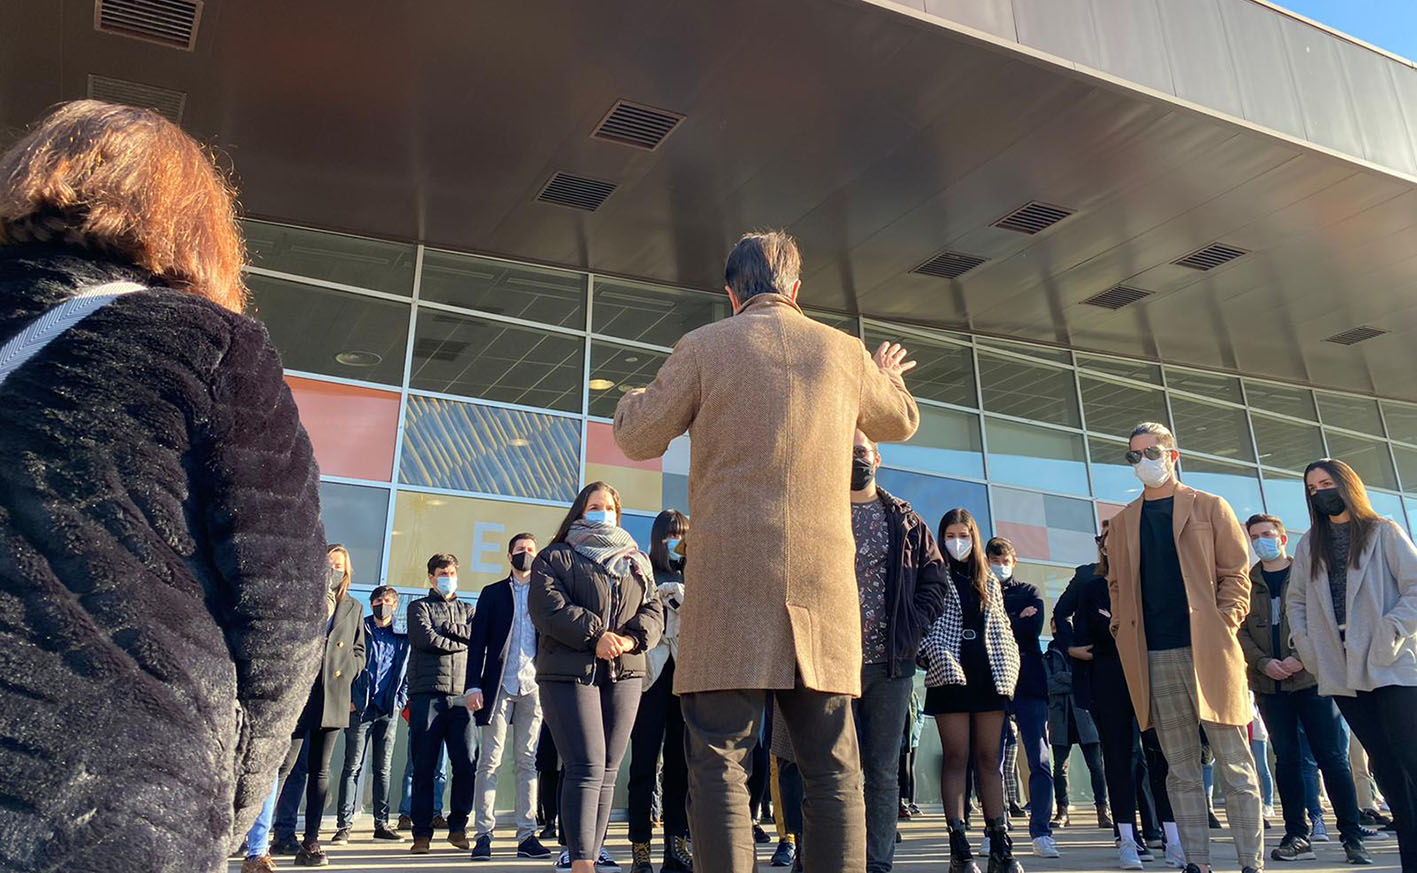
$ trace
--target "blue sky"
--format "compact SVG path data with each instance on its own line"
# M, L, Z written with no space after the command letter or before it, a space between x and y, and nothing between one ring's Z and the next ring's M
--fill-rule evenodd
M1411 60L1417 60L1417 0L1275 0L1278 4L1314 20Z

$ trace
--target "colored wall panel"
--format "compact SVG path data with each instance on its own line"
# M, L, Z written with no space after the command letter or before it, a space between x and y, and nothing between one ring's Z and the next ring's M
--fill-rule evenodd
M399 397L397 393L290 376L286 380L297 404L302 422L310 436L321 474L384 481L392 480L394 449L398 425Z
M653 471L659 471L664 467L660 458L642 462L632 461L622 453L614 439L612 425L599 422L588 422L586 432L588 463Z
M994 524L994 534L1010 539L1021 559L1052 560L1049 545L1049 532L1047 528L999 520Z
M662 507L662 475L656 471L629 468L588 462L586 466L586 482L603 481L613 486L620 494L623 508L658 513Z
M509 572L506 556L507 539L515 533L532 532L544 545L553 535L567 512L561 508L477 498L468 498L400 491L397 497L386 583L410 592L427 590L427 559L435 553L448 552L459 557L459 588L470 594L507 576Z

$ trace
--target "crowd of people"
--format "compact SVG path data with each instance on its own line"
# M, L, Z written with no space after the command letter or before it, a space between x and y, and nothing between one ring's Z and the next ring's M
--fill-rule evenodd
M56 110L0 159L0 394L5 406L0 465L0 644L9 664L0 712L0 868L12 869L218 870L236 848L245 873L275 870L274 854L317 867L351 838L370 761L373 839L429 855L444 842L479 862L493 859L498 777L510 745L517 858L546 858L575 873L620 868L604 847L618 775L628 753L631 873L662 871L754 871L769 806L779 835L772 865L811 870L892 870L901 819L914 817L922 726L933 718L942 753L938 777L952 872L1022 873L1014 842L1026 830L1033 857L1060 858L1057 829L1073 826L1067 760L1079 745L1093 785L1097 826L1114 834L1119 868L1138 871L1157 856L1186 873L1209 873L1218 782L1240 870L1314 858L1313 842L1325 840L1320 775L1348 863L1372 864L1368 841L1395 830L1403 871L1417 871L1417 747L1402 734L1417 721L1417 550L1400 526L1374 512L1361 478L1341 459L1317 458L1304 473L1310 528L1293 546L1281 519L1258 514L1241 523L1225 500L1182 483L1179 447L1165 425L1144 421L1125 437L1141 496L1102 524L1095 562L1081 566L1056 604L1045 603L1008 538L989 536L963 506L928 521L876 482L885 443L909 441L919 425L906 349L887 343L876 350L801 313L798 248L780 231L744 235L728 257L724 285L735 315L685 335L650 385L625 394L615 415L615 440L630 459L649 460L691 432L690 516L661 512L646 544L630 536L612 483L586 484L551 537L519 532L507 542L507 578L476 592L460 587L456 555L431 555L416 600L383 585L358 602L350 550L324 543L313 454L265 330L246 316L233 193L201 147L152 112L82 100ZM344 736L334 833L322 842L336 743ZM1264 852L1273 787L1282 812L1283 839ZM401 734L408 762L401 782L390 778ZM1392 818L1385 817L1367 780L1367 761Z

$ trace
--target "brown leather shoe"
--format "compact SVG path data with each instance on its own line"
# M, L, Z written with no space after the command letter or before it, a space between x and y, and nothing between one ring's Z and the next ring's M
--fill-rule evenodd
M278 869L271 856L268 854L258 858L248 857L244 859L242 864L241 873L272 873Z
M431 837L414 837L412 845L410 849L410 854L421 855L431 854Z
M465 830L450 831L448 835L448 842L460 850L467 851L471 849L471 843Z

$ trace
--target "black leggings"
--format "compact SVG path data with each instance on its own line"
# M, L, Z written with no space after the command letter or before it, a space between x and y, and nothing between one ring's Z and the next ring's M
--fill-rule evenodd
M546 681L539 685L545 721L550 728L563 763L561 817L571 860L596 860L609 820L617 774L626 752L644 684L635 679L592 685L563 681Z
M663 768L662 812L665 836L686 836L688 832L686 805L688 772L685 760L684 722L679 698L672 693L674 662L669 660L657 680L642 696L631 737L631 756L629 790L629 836L632 843L652 842L652 802L658 766L662 754Z
M303 744L308 740L311 744L307 757L306 798L306 820L304 838L306 842L318 841L321 822L329 791L330 769L335 744L341 731L337 728L319 728L293 737L286 757L279 770L280 782L283 783L294 767L300 756Z
M900 787L900 796L903 802L910 804L914 804L916 800L916 760L918 751L915 747L901 753L898 778Z
M1157 816L1162 823L1174 820L1165 787L1167 766L1153 735L1139 740L1134 712L1129 698L1124 689L1119 699L1115 695L1115 688L1104 701L1100 696L1091 711L1101 737L1108 797L1115 825L1137 825L1139 781L1143 779L1150 788ZM1143 832L1148 829L1148 822L1143 821Z
M1102 743L1079 743L1090 776L1095 806L1100 808L1106 806L1108 794L1102 748ZM1055 792L1055 807L1059 814L1070 809L1070 793L1068 779L1070 767L1069 761L1072 745L1053 745L1053 772Z

